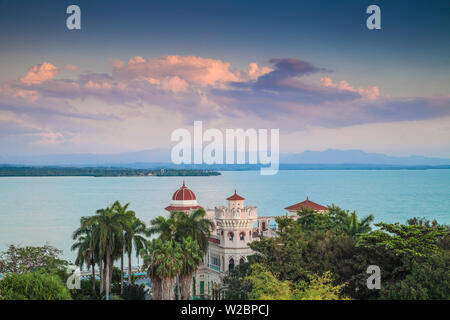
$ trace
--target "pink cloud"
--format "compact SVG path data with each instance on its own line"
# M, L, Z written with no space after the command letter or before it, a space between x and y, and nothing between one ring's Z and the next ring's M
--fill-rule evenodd
M199 92L208 88L227 88L229 83L244 83L248 81L255 81L260 77L272 72L272 68L261 66L253 62L249 64L247 70L241 70L231 69L231 64L218 59L188 56L179 56L175 55L149 59L138 56L132 57L126 62L118 60L112 60L112 75L91 73L80 75L77 80L58 80L52 79L58 74L59 70L56 66L48 62L33 66L20 81L9 81L4 83L3 87L8 89L8 95L32 101L45 96L51 96L64 98L81 97L96 97L110 101L117 100L123 102L144 99L154 104L155 100L171 99L169 94L189 94L193 101L200 99ZM63 68L76 71L79 67L68 64Z
M38 141L37 144L59 144L65 141L64 135L58 132L48 131L47 132L43 132L39 134L41 140Z
M163 79L161 83L161 87L163 90L170 91L175 92L173 93L180 92L186 92L188 89L188 83L184 80L180 78L177 76L173 77L170 77Z
M336 86L333 82L331 78L327 77L324 77L320 79L320 83L321 82L323 86L327 87L331 87L335 88Z
M59 69L53 64L46 62L41 63L30 68L26 75L20 79L21 82L28 85L34 84L38 84L52 79L59 73Z
M83 87L87 89L96 90L111 90L113 87L111 83L104 81L100 81L90 80L86 83L85 83Z
M13 81L6 81L0 89L0 96L9 97L20 99L22 99L29 102L34 102L39 98L39 94L36 90L32 90L28 89L28 85L21 83L23 82Z
M331 78L327 77L322 77L320 80L321 84L326 87L339 89L340 90L344 90L352 92L356 92L360 94L370 100L374 100L378 98L380 96L380 92L378 88L379 87L371 86L367 87L366 89L362 88L356 88L350 85L347 81L343 80L340 81L339 84L334 83Z
M364 91L368 99L373 100L374 100L380 96L380 92L378 88L379 87L372 86L368 86Z
M78 72L78 67L74 65L70 64L67 64L64 68L68 70L76 72L77 70Z
M250 63L248 69L248 75L251 80L255 80L261 76L262 76L273 71L273 69L268 67L262 67L260 68L257 64L257 63L252 62L254 63Z
M38 91L30 90L16 89L18 90L14 90L12 96L16 98L20 98L25 100L29 102L35 102L39 97Z
M127 107L143 106L150 108L161 106L172 111L182 112L184 120L214 118L226 119L239 116L244 112L264 121L268 119L273 122L278 121L286 128L313 125L329 126L333 127L351 125L360 123L433 118L448 114L448 96L441 105L426 99L416 99L404 100L381 97L378 87L370 86L365 88L355 87L344 80L337 82L328 77L320 78L320 84L315 81L308 81L307 75L328 71L305 61L292 58L270 60L271 68L259 65L253 62L243 69L233 69L230 64L221 60L198 57L168 56L150 59L136 56L125 62L116 60L112 62L112 73L88 73L78 74L76 79L53 79L58 71L57 67L47 62L34 66L19 80L5 81L0 88L0 108L26 113L31 113L41 120L46 118L37 114L37 110L42 110L50 105L53 114L77 118L78 108L70 109L71 102L80 99ZM94 119L98 115L82 114L81 118ZM69 110L62 110L63 103ZM102 113L99 117L106 118Z
M136 57L130 58L128 63L130 64L134 64L143 63L145 62L145 59L143 57L139 56L134 56Z
M230 63L221 61L221 60L190 56L166 56L147 60L139 56L131 58L127 63L120 61L113 61L113 76L118 79L134 80L151 79L163 81L163 79L176 77L180 80L176 80L180 85L182 79L187 84L204 87L207 86L214 86L221 87L227 82L234 81L240 81L239 72L235 72L230 69Z

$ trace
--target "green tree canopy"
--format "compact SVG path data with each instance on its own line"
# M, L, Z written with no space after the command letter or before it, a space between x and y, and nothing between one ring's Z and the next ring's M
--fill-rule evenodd
M145 249L141 249L141 254L143 257L144 263L144 267L147 271L152 283L152 298L155 300L173 300L174 298L175 277L180 273L183 267L183 256L182 247L180 243L173 241L157 239L154 239L148 243Z
M10 273L5 276L5 278L0 281L0 297L5 300L71 300L71 296L68 289L62 281L61 278L56 275L43 272L28 272L23 274L15 273Z
M402 257L417 258L429 256L438 252L438 244L440 240L448 234L448 230L444 227L437 226L433 227L418 224L404 225L398 223L390 224L381 222L374 225L380 228L379 229L364 235L359 239L358 246L362 246L368 248L382 248L395 254Z
M55 269L68 264L68 262L59 258L62 252L63 251L47 244L41 247L37 246L29 246L23 247L12 245L9 246L7 251L0 254L0 273L6 273L10 272L19 273L23 273L39 269Z
M270 270L263 265L258 263L256 263L250 266L251 271L250 275L244 279L251 283L252 288L247 297L252 300L291 300L295 297L291 289L291 283L288 281L282 281L277 278Z
M340 296L344 285L333 285L332 280L331 273L327 272L322 275L311 275L308 282L303 281L293 282L285 280L281 280L262 264L256 263L251 265L250 269L251 273L244 279L250 282L252 288L249 294L249 299L264 300L337 300L348 299Z

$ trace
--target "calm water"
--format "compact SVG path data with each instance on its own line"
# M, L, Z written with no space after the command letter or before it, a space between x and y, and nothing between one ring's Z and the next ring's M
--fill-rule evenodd
M377 221L394 222L404 222L411 217L418 216L432 219L436 218L440 223L450 224L450 170L360 170L356 171L312 170L310 171L282 171L274 176L260 176L258 171L236 172L225 172L219 177L186 177L186 185L196 193L199 203L204 207L212 207L226 204L226 198L231 195L236 187L239 194L245 197L248 205L258 206L259 215L280 215L284 213L283 208L304 200L308 195L310 200L326 205L333 203L343 208L355 210L362 216L373 213ZM165 213L164 209L170 202L172 194L182 183L183 178L175 177L118 177L104 178L82 177L16 177L14 178L0 178L0 251L4 250L8 244L41 245L47 242L63 250L64 257L72 260L75 254L69 250L72 243L71 234L77 227L81 216L94 214L96 209L104 207L117 199L125 203L130 202L138 217L148 223L151 218Z

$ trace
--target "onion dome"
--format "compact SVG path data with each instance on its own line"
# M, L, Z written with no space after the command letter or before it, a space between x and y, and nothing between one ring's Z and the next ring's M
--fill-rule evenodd
M196 197L193 191L186 187L184 180L183 185L174 193L172 197L172 204L164 209L170 212L176 211L180 211L189 212L190 210L194 210L202 208L197 202Z
M196 197L193 191L186 187L185 183L183 180L183 184L173 195L172 200L181 201L196 200Z

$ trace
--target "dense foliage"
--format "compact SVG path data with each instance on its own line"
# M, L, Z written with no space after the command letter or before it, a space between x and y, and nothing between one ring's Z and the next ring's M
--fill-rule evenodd
M62 251L52 246L46 244L45 246L39 247L30 246L22 247L14 245L10 245L6 251L0 254L0 273L23 273L43 268L48 269L55 269L67 264L67 262L58 258Z
M251 283L251 290L249 293L249 298L259 300L338 300L345 299L341 295L343 285L333 286L330 272L327 272L320 276L310 276L308 282L301 281L294 283L288 280L280 280L266 267L259 263L251 264L251 274L244 279Z
M124 288L123 292L121 296L124 300L145 300L145 296L148 292L148 289L145 289L145 285L129 284L124 287Z
M136 217L135 212L129 209L129 204L122 205L119 201L115 201L112 205L106 208L97 210L95 215L80 218L80 227L75 230L72 237L76 242L72 245L72 250L77 250L77 258L75 263L81 267L85 264L91 268L92 290L91 296L96 299L97 293L95 277L95 265L98 265L100 280L100 297L108 300L112 297L122 294L125 283L124 274L124 257L126 253L130 259L133 249L136 253L144 247L146 243L146 239L141 236L148 234L144 224ZM119 270L114 267L114 261L120 260L121 266ZM129 264L129 278L131 278L131 264Z
M206 213L203 209L199 209L188 214L184 212L172 212L168 218L160 216L152 220L149 230L149 234L156 234L160 237L149 242L146 249L141 250L144 259L145 267L152 280L152 300L166 299L173 300L177 296L183 300L186 300L190 298L193 281L193 276L199 265L203 262L203 258L208 248L208 239L215 225L206 217ZM177 295L175 295L173 287L177 287Z
M43 272L36 271L34 272L28 272L20 274L18 273L8 273L0 282L0 298L6 300L71 300L71 296L68 289L66 287L61 278L56 275Z
M90 279L80 279L81 289L66 290L69 298L80 300L93 299L144 299L146 293L144 287L135 284L130 262L132 255L142 255L145 264L144 268L152 279L152 299L189 299L195 271L202 262L208 247L208 239L213 229L213 223L206 218L206 212L202 209L193 212L189 215L183 212L172 212L169 218L159 217L152 220L150 230L129 208L129 204L122 205L118 200L110 206L97 210L95 215L80 218L80 225L72 235L74 242L71 249L77 252L75 264L81 267L86 266L91 274ZM10 246L8 250L0 255L0 272L9 275L24 274L30 281L35 275L29 275L37 271L46 273L54 281L59 280L64 285L69 277L66 267L69 263L59 258L61 251L53 247L46 245L42 247L22 247ZM27 295L9 288L6 297L11 297L14 292L16 299L27 298ZM128 276L125 280L124 255L129 257ZM160 237L149 242L146 237L155 234ZM114 267L114 262L120 260L120 268ZM175 286L177 290L176 295L174 290Z
M376 299L450 299L450 228L422 218L411 218L406 224L378 222L372 227L373 215L360 219L356 213L331 206L327 214L319 214L309 210L298 211L298 218L284 217L277 218L278 229L276 237L260 239L249 244L256 254L248 257L248 262L237 265L225 278L223 288L213 288L213 298L238 299L292 299L305 300ZM129 279L124 279L123 257L141 254L144 259L144 267L151 279L153 299L189 299L193 276L207 251L208 239L214 226L207 218L203 208L189 214L181 212L172 212L169 217L158 217L152 220L149 228L126 206L117 201L112 206L98 210L94 216L80 218L80 226L73 234L74 243L72 249L77 251L76 265L85 266L92 272L90 278L81 280L81 290L68 290L65 285L69 275L66 270L68 262L59 258L61 251L49 245L38 247L21 247L12 245L0 255L0 271L4 276L0 282L0 299L144 299L146 293L144 286L134 284L135 277L130 271ZM368 275L367 268L371 265L377 265L381 271L381 289L368 289L367 284ZM122 262L120 268L114 267L114 260ZM148 241L146 236L157 235L152 241Z
M332 205L328 214L318 214L306 209L298 213L299 218L295 220L287 217L278 217L278 236L273 238L263 238L250 244L251 248L257 253L249 258L250 264L237 268L226 277L224 282L227 293L225 297L231 299L241 298L260 299L340 299L344 298L359 299L450 299L449 228L423 219L410 219L406 225L381 223L375 224L376 229L372 231L370 225L373 220L373 215L360 220L355 212L348 212ZM381 290L371 290L367 288L367 269L368 265L378 265L381 270Z

